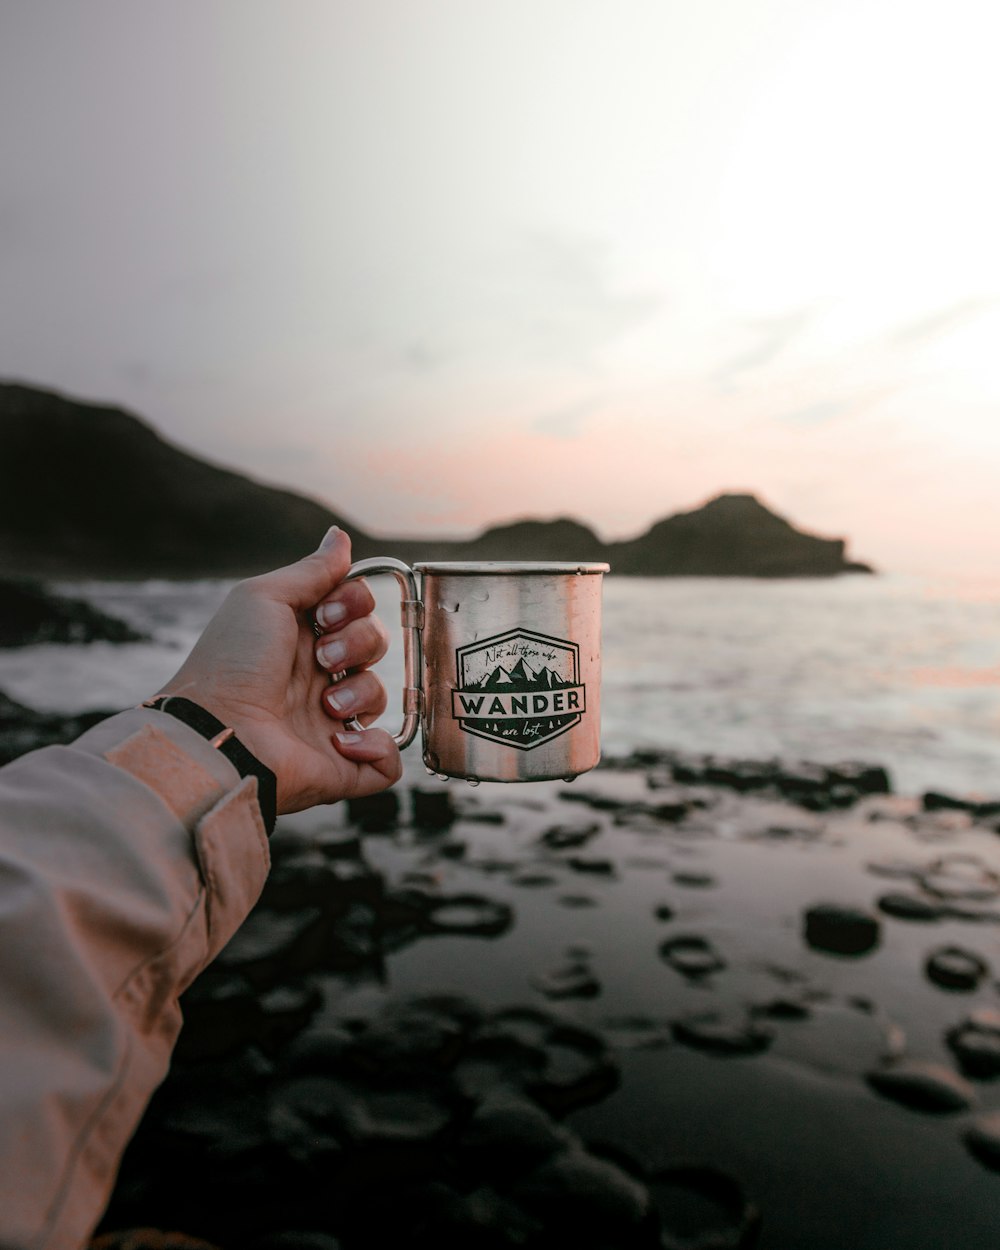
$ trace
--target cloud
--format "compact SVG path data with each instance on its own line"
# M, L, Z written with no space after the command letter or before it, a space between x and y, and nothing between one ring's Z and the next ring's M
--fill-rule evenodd
M890 334L887 341L892 346L905 347L942 337L996 305L996 299L970 298L948 306L933 314L902 325Z
M715 375L719 380L730 381L741 375L770 363L803 331L813 315L812 309L802 309L780 317L752 320L742 324L756 340L752 347L722 365Z
M601 239L555 231L527 230L514 240L503 263L503 271L491 297L493 329L530 360L548 365L595 368L601 351L626 332L647 320L663 303L660 296L651 292L624 292L616 289L609 274L609 245Z
M816 426L826 424L851 409L854 405L854 400L821 402L799 408L779 416L777 420L785 424L803 426Z
M587 418L599 408L602 402L602 397L592 397L585 400L568 403L557 407L536 416L530 423L530 429L538 433L564 439L575 438L581 434Z
M902 388L898 384L882 383L873 383L867 386L859 386L851 392L838 397L820 398L777 415L774 419L779 425L816 428L829 425L847 415L856 415L897 394Z

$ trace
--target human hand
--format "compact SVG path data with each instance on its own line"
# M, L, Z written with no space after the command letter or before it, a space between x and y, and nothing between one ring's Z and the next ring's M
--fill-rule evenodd
M402 767L397 747L388 732L375 728L347 731L335 721L355 716L365 726L385 710L386 696L380 680L367 669L384 655L388 640L383 625L373 616L374 600L364 581L341 582L351 564L350 539L334 526L316 552L287 567L243 581L233 588L176 675L158 693L190 698L232 728L247 748L276 774L278 814L383 790L400 778ZM325 633L317 640L312 627L314 614ZM349 675L330 686L330 673Z

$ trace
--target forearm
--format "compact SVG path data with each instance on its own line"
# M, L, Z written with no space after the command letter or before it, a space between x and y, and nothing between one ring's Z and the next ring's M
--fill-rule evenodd
M117 716L88 732L72 746L35 752L0 771L0 1096L5 1113L0 1121L0 1243L8 1250L69 1250L84 1243L107 1202L122 1153L156 1086L163 1080L181 1021L177 996L234 933L260 892L268 867L267 844L251 779L243 782L234 768L191 729L163 713L136 711Z

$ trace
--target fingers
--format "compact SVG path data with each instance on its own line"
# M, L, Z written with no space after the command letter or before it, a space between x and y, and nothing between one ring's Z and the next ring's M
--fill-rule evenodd
M386 691L380 680L372 672L364 671L348 677L324 690L322 701L324 711L335 720L343 720L349 717L375 719L385 712L387 704Z
M365 667L377 663L386 653L389 643L388 632L376 616L368 615L361 619L350 622L336 632L323 635L317 640L315 650L317 662L325 669L332 673Z
M343 582L336 590L315 608L314 619L321 628L327 631L341 628L350 620L359 619L372 613L375 608L375 601L371 591L366 582L362 580Z
M293 564L249 580L246 585L274 600L287 604L297 611L306 611L329 595L344 578L351 565L351 544L349 536L335 525L325 535L318 550Z
M380 791L399 780L402 774L402 764L399 751L391 736L384 730L373 728L360 731L337 731L333 736L334 746L340 755L357 765L356 780L351 792L352 796L359 797Z

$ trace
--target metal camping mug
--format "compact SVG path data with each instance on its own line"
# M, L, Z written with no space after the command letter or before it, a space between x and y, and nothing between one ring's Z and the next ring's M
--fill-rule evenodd
M594 767L600 759L600 644L602 575L610 570L606 563L480 562L422 562L412 567L391 557L356 561L346 579L389 573L395 577L401 590L404 649L403 727L393 738L401 749L413 742L418 726L422 727L424 764L435 773L475 781L520 782L572 778Z

